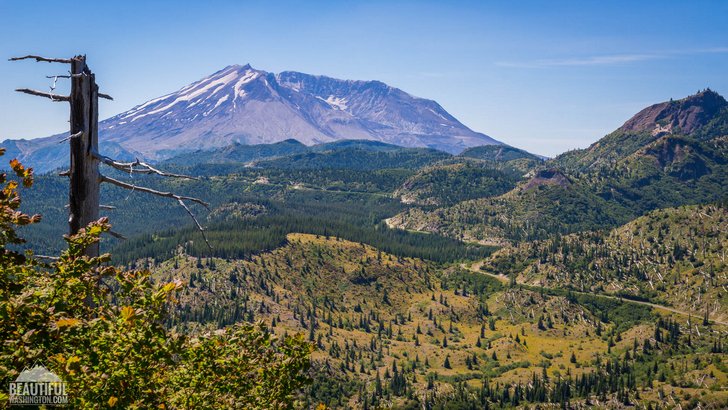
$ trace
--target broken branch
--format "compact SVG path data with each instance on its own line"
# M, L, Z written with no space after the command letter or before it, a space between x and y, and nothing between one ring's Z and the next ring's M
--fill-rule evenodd
M101 93L98 93L98 97L101 98L114 101L113 100L113 99L110 95Z
M67 141L74 138L77 138L83 135L83 131L79 131L78 133L72 134L67 137L66 137L59 141L59 144Z
M158 191L150 188L133 185L108 177L101 175L101 182L107 182L120 187L131 190L136 190L154 195L176 199L180 205L184 208L194 221L203 238L210 249L212 248L204 232L204 229L184 201L188 200L202 205L209 210L209 204L201 200L196 198L178 195L168 192Z
M202 236L208 247L208 248L212 249L212 247L207 238L205 234L204 229L198 221L194 215L184 202L182 200L178 200L179 204L184 208L193 220L197 226L198 230L201 232Z
M146 163L137 160L133 162L120 162L112 159L101 154L96 151L92 151L92 155L100 161L111 167L130 174L136 173L143 174L155 174L166 177L171 177L197 180L197 178L185 175L165 172L157 169ZM136 167L142 167L140 168L134 168Z
M11 61L16 61L28 59L34 59L38 62L49 62L64 63L68 64L72 63L73 59L53 58L48 58L40 56L34 55L27 55L20 57L13 57L8 60Z
M30 89L24 88L20 89L16 89L15 91L32 95L37 96L48 98L55 102L64 101L70 101L70 96L58 95Z
M135 185L127 183L117 180L113 178L102 175L101 178L101 182L107 182L120 187L131 190L136 190L154 195L163 197L172 198L176 200L186 200L197 203L203 206L209 210L209 204L197 198L178 195L168 192L159 191L149 188Z

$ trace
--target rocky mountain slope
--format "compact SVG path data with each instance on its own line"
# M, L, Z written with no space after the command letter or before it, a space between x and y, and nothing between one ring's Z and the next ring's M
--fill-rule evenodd
M642 110L627 121L618 129L596 142L586 149L572 151L558 156L554 162L568 169L580 170L612 166L618 161L636 152L645 146L666 135L688 136L696 140L703 141L722 136L728 135L728 102L716 92L708 89L679 100L672 100L652 105Z
M232 65L170 94L148 101L100 123L101 151L123 157L138 157L150 160L162 160L181 153L225 147L234 144L251 144L274 143L293 138L308 145L347 139L369 139L407 147L427 147L457 153L469 147L500 143L486 135L472 131L447 112L435 101L419 98L378 81L350 81L295 72L269 73L246 66ZM41 172L65 165L67 157L58 142L64 135L45 138L2 142L10 153Z

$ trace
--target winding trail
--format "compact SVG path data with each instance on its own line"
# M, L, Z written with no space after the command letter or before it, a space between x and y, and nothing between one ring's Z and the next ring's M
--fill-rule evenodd
M633 300L606 294L598 293L592 293L570 290L572 293L598 297L615 300L619 300L623 302L651 307L652 308L669 312L689 317L698 318L702 318L701 314L692 313L666 306L644 301ZM510 280L507 276L486 271L480 269L485 261L480 261L472 264L461 264L461 267L472 272L486 275L496 279L504 284L508 284ZM521 284L537 290L542 289L547 291L550 290L558 290L554 288L535 286ZM728 322L712 319L709 320L712 323L728 326Z

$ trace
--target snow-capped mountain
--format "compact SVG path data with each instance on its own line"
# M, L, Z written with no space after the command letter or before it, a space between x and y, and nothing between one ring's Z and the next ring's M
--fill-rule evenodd
M234 143L245 144L272 143L294 138L308 145L344 139L369 139L407 147L431 147L456 154L468 147L501 143L485 135L472 131L448 113L435 101L418 98L378 81L351 81L294 72L270 73L246 66L232 65L173 93L149 101L101 122L99 136L101 150L123 157L139 157L149 160L161 160L180 153L224 147ZM39 171L53 169L67 163L67 153L56 143L63 135L26 141L5 141L2 145Z

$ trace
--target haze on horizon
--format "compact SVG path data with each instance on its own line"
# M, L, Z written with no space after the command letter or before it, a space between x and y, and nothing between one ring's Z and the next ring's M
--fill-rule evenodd
M570 149L585 147L619 126L639 109L656 102L681 98L707 87L728 95L728 3L697 1L686 3L666 1L592 3L576 2L502 4L495 2L359 2L345 3L284 1L273 6L265 2L208 1L100 4L83 0L61 7L61 2L0 2L0 56L4 58L31 53L62 57L85 52L104 92L114 95L115 102L102 102L100 118L106 118L156 97L167 94L229 65L251 63L255 68L275 72L291 70L345 79L379 80L417 96L434 100L467 126L506 143L549 157ZM65 130L68 107L13 92L18 86L45 89L51 84L44 76L63 73L60 65L0 62L0 139L44 137ZM84 30L72 30L73 19L84 24Z

